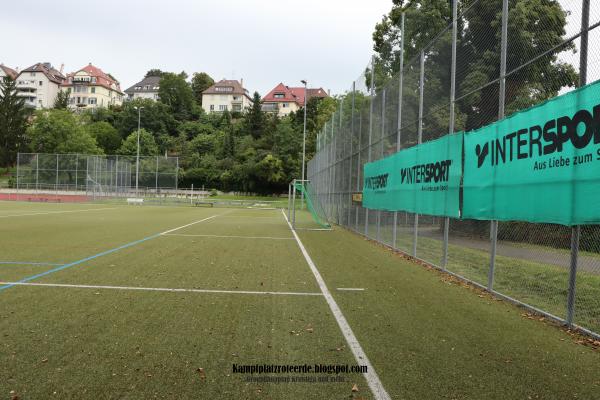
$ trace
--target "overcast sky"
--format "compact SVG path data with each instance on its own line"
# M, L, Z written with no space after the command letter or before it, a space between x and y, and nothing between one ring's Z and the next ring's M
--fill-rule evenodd
M120 82L123 90L140 80L149 68L159 68L166 71L206 72L216 80L224 78L244 79L244 86L252 92L256 90L263 95L280 82L299 87L301 79L309 79L309 86L323 87L337 93L348 89L368 62L372 49L372 34L374 26L392 7L392 0L160 0L105 0L98 2L63 0L43 1L33 0L25 3L17 1L3 2L0 14L0 63L22 69L41 61L49 61L58 69L63 62L66 72L73 72L90 62L116 77Z

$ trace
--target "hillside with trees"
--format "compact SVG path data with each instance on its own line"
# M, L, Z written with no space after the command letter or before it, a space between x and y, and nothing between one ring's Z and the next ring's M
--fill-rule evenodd
M146 76L160 76L159 100L139 99L128 101L119 106L75 112L67 109L68 95L60 95L53 109L30 111L16 95L15 83L7 78L0 85L0 138L2 142L1 167L11 167L16 163L16 152L112 154L135 155L137 147L138 107L143 107L141 115L140 154L179 156L179 187L202 187L222 190L267 194L286 191L288 182L301 175L303 123L303 109L282 118L261 111L261 96L254 92L252 108L242 113L205 113L201 106L201 93L215 81L207 74L202 72L193 74L190 80L185 72L174 73L151 69ZM316 134L338 105L334 98L311 98L307 105L307 161L314 155Z

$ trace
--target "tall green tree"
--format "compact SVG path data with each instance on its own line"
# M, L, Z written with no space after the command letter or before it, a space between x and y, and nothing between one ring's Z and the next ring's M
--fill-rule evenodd
M190 118L194 112L195 101L194 94L190 85L186 80L187 74L183 73L177 74L166 72L161 76L159 92L159 101L167 105L174 117L178 120L185 120Z
M159 69L150 69L145 75L145 77L160 77L163 75L163 71Z
M157 102L150 99L135 99L124 104L121 111L115 118L115 125L123 139L138 127L138 111L141 106L141 127L145 128L156 136L166 135L177 136L178 122L175 118L169 106L161 102Z
M116 128L107 122L103 121L95 122L85 125L85 129L96 141L98 145L102 149L105 154L115 154L121 145L122 140Z
M96 141L84 128L79 117L66 110L56 110L40 110L36 111L32 125L27 130L27 135L31 142L31 148L32 152L46 153L69 154L77 153L84 154L103 154L102 149L98 147Z
M191 85L196 101L199 105L202 105L202 92L207 89L214 84L214 79L204 72L200 72L198 73L194 73L192 77Z
M260 94L256 91L253 96L252 105L248 111L245 118L247 132L255 139L258 139L263 135L265 126L265 116L262 110L262 100Z
M141 129L139 133L140 139L140 156L154 156L159 155L159 148L152 134L144 129ZM137 138L138 132L134 130L123 142L118 151L119 154L133 156L137 156Z
M375 50L377 54L375 68L375 86L381 88L399 69L399 30L401 13L405 11L405 88L404 92L407 116L406 120L414 119L418 110L418 89L417 85L419 62L410 62L435 38L434 43L426 48L426 65L424 110L432 110L425 120L424 130L443 133L447 128L448 114L447 107L450 85L451 31L438 36L451 21L451 0L414 0L408 8L403 8L409 3L405 0L395 0L392 9L375 28L373 35ZM575 85L579 77L572 66L558 59L558 53L574 48L572 44L560 46L565 34L566 12L557 0L511 0L509 4L508 35L508 71L521 65L545 50L551 50L548 55L530 64L508 78L506 88L506 113L513 112L557 95L562 87ZM483 86L499 77L500 72L501 2L494 0L460 1L457 41L458 72L456 78L457 94L474 92L457 102L457 120L456 129L473 129L496 119L498 107L498 85ZM460 12L464 8L470 8L465 14Z
M17 153L26 147L26 131L29 117L31 113L30 109L25 105L25 100L17 95L16 82L6 75L0 82L0 165L5 166L9 166L15 163Z
M63 109L63 110L68 108L70 97L70 89L66 89L68 90L61 90L59 91L55 100L53 108L58 109Z

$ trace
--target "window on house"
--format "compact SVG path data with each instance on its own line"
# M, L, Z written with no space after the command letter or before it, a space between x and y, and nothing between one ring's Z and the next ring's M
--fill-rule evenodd
M219 111L226 111L228 110L228 106L226 105L219 105Z
M39 81L39 86L43 86L43 81Z
M283 103L282 106L283 108L287 108L288 107L288 103Z
M285 94L283 93L275 93L274 96L274 98L284 98L285 96Z
M210 111L214 111L214 105L211 104L210 107Z
M97 103L97 99L95 97L92 97L88 98L88 104L92 105L96 105Z
M95 93L95 89L97 89L95 87L91 87L91 93Z
M35 77L35 72L30 72L30 76Z
M231 92L233 91L233 87L215 87L215 91L222 92Z

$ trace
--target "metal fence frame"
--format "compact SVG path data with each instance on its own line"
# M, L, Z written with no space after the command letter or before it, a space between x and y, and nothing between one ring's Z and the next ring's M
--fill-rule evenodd
M112 196L119 197L137 195L158 194L162 191L177 190L178 184L179 162L177 157L151 156L139 156L139 162L135 156L75 154L18 153L17 160L15 187L17 192L27 190L35 192L60 192L83 193L94 196ZM139 188L135 183L139 180Z
M448 135L455 131L455 108L457 103L478 91L498 85L498 99L487 99L498 104L497 119L504 118L507 100L506 85L508 77L516 76L527 67L556 51L580 40L579 67L579 87L587 83L589 33L600 26L600 20L590 25L590 0L580 0L581 12L581 26L578 33L566 38L560 43L531 56L528 60L507 70L509 12L509 0L497 0L501 12L499 76L465 93L456 94L457 60L457 40L458 22L480 0L470 1L459 16L457 0L452 3L452 23L420 51L417 57L405 63L405 11L401 13L400 26L399 73L376 93L375 82L376 57L372 57L368 69L359 79L370 77L368 90L357 90L358 80L353 82L352 89L342 98L351 104L350 123L344 124L344 101L340 101L337 110L318 135L315 157L309 161L307 178L314 183L317 193L333 222L429 264L504 299L600 339L600 298L593 304L585 304L592 309L595 320L587 326L577 325L575 317L577 307L576 284L580 274L578 270L581 227L575 226L570 231L569 263L563 267L568 270L568 279L565 283L568 292L559 313L537 307L528 300L519 300L517 296L496 287L499 238L499 221L489 221L489 246L486 278L474 279L452 270L449 264L449 247L451 240L451 225L458 223L450 219L400 212L371 211L353 202L352 194L361 192L363 163L386 157L386 139L395 138L394 152L399 151L408 140L402 135L417 132L412 144L423 142L423 127L425 117L424 102L426 86L426 60L432 47L443 42L442 35L451 35L450 88L448 95ZM414 85L414 72L418 62L418 102L409 104L418 109L416 121L405 121L403 105L412 101L404 92L406 83ZM441 246L432 255L422 254L418 241L430 233L423 230L441 224ZM365 108L356 107L359 95L369 102L368 129L364 127ZM412 243L398 244L400 232L412 235ZM554 229L543 224L528 224L529 229ZM390 135L385 133L390 127L387 117L396 122ZM534 258L539 257L542 250L531 250ZM388 108L395 101L397 106L394 111ZM397 101L392 94L397 87ZM425 221L425 226L420 226L420 217ZM380 114L375 112L376 107L382 109ZM600 258L597 271L600 275ZM596 252L600 254L600 244Z

